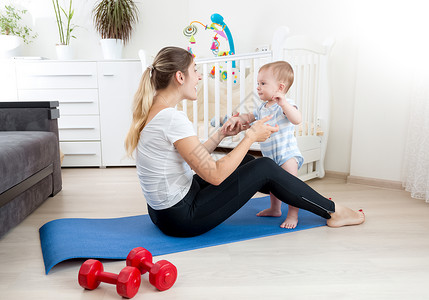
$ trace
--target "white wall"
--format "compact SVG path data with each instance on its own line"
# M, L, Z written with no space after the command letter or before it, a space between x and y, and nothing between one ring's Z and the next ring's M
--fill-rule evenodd
M333 95L331 127L326 162L327 170L359 176L399 181L403 146L408 118L408 105L407 98L410 84L403 79L408 76L384 55L390 52L395 45L392 41L403 40L394 34L402 27L401 38L408 37L410 29L415 31L415 27L423 33L422 26L415 20L410 24L404 21L400 13L405 7L408 14L425 11L424 0L399 1L309 0L267 0L263 1L249 0L234 1L226 0L211 1L184 0L180 1L168 0L141 0L138 5L140 9L140 21L129 44L124 48L124 58L137 58L137 50L144 47L151 57L162 47L168 45L187 46L187 42L182 33L183 28L195 19L210 24L210 15L216 12L222 14L233 35L237 53L253 51L260 45L270 44L273 32L278 26L288 25L292 34L305 34L319 40L335 36L336 44L333 50L331 67ZM30 10L34 28L39 34L38 39L24 50L26 55L55 58L54 46L57 41L57 32L51 0L14 0ZM76 11L75 23L80 26L75 32L77 39L71 42L75 50L77 59L102 59L101 50L98 42L99 38L92 25L91 13L95 0L73 0ZM378 38L387 32L390 39ZM396 57L400 61L405 62L407 57ZM409 37L404 43L411 42Z
M350 175L396 181L401 181L401 169L408 125L410 101L413 96L413 85L414 77L419 75L415 72L425 62L428 51L427 31L429 24L426 14L429 6L420 1L361 1L358 11L359 30L359 43L354 113L353 136L351 159Z
M182 37L181 32L183 28L188 21L187 12L187 1L154 1L147 0L143 1L136 1L139 11L139 22L132 34L131 42L124 49L123 58L138 58L137 52L140 48L144 48L153 55L163 46L167 44L177 45L186 44ZM24 49L24 55L48 57L46 58L52 59L56 59L55 44L59 42L58 33L52 0L40 0L36 1L28 0L9 0L5 2L12 2L29 10L26 16L29 22L33 24L33 29L40 35L30 45L26 45ZM101 47L99 43L100 37L93 27L92 10L95 6L96 0L73 0L73 6L76 12L71 22L79 26L73 32L77 39L71 39L70 43L74 50L76 59L102 59ZM65 8L69 4L68 0L59 0L60 5Z

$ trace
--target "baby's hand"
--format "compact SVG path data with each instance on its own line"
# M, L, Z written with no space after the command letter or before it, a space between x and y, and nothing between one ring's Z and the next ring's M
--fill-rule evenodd
M287 102L287 101L284 94L279 91L278 91L273 95L272 100L276 101L278 104L278 105L282 106L283 104Z
M222 132L226 134L231 131L235 131L234 130L238 123L238 118L236 117L232 117L226 121L223 125L222 128Z
M221 132L227 135L235 135L241 131L244 130L248 129L249 127L248 121L244 121L241 116L235 116L228 119L228 121L221 127Z

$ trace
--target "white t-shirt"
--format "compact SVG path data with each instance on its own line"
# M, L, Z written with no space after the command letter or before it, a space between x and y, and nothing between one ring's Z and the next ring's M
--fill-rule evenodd
M193 176L193 171L181 156L172 143L190 136L196 136L193 126L183 111L178 111L174 108L167 108L160 111L144 128L141 133L136 156L137 160L136 165L141 187L147 202L151 208L158 210L165 209L173 206L179 202L187 193L191 187Z

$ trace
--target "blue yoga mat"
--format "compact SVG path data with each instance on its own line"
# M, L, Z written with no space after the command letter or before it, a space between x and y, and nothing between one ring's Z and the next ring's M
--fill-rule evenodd
M260 198L253 198L243 207L230 218L214 229L200 236L188 238L179 238L167 236L160 231L151 221L149 215L143 215L110 219L94 219L76 218L60 219L49 222L42 226L39 231L46 274L57 264L68 259L81 258L116 259L125 259L130 251L136 247L143 247L149 250L153 256L168 254L257 238L302 230L326 225L326 220L305 210L299 210L299 223L295 229L284 229L279 226L287 214L287 205L283 205L283 216L279 218L263 217L257 217L255 214L269 206L269 196Z

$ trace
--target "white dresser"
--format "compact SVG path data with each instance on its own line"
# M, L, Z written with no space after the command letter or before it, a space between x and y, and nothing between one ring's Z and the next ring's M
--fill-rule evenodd
M141 74L141 62L136 60L100 61L69 61L42 60L38 61L14 61L16 84L8 83L8 92L0 97L0 101L36 101L40 100L49 101L55 100L60 102L59 134L60 140L60 147L65 156L62 167L74 167L97 166L101 167L114 166L130 166L135 165L134 160L126 157L124 146L124 140L130 124L132 115L131 107L134 94L137 89ZM16 91L16 100L13 91L14 87ZM13 69L9 62L8 69Z

